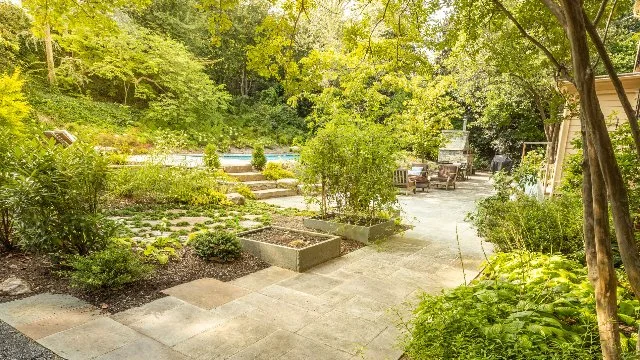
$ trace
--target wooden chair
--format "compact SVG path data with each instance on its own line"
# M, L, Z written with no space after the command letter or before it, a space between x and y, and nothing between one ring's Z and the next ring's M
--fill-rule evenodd
M451 187L456 188L456 181L458 174L459 169L457 165L445 164L440 164L437 175L430 177L430 182L439 187L444 186L447 190Z
M423 193L427 188L427 193L430 188L430 182L428 168L427 164L413 164L412 168L409 172L409 180L415 183L415 188L414 193L418 188L422 189Z
M393 174L393 182L394 186L404 189L407 196L411 192L415 193L415 182L411 181L409 177L407 169L396 169Z

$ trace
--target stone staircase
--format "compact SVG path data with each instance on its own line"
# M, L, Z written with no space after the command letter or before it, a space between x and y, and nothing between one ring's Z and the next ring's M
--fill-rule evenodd
M223 166L224 171L234 178L241 182L250 188L255 195L256 199L260 200L272 198L298 195L297 186L297 182L295 185L291 182L267 180L262 173L254 171L251 165L235 165L231 166ZM228 195L236 196L238 195L234 193Z

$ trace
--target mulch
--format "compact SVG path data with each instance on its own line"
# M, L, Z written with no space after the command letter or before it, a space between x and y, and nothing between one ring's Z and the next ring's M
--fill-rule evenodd
M253 232L244 236L245 238L267 243L280 245L292 248L304 248L328 240L328 237L295 231L291 231L277 228L268 228Z
M47 256L12 253L0 255L0 279L4 279L12 275L24 280L32 287L32 293L19 296L0 296L0 302L6 302L45 292L70 294L84 300L108 313L115 313L139 306L165 296L161 291L180 284L206 277L213 278L223 281L229 281L271 266L252 255L243 252L241 258L232 262L226 263L207 262L198 257L191 248L185 247L181 252L180 260L171 262L164 266L158 266L152 275L146 280L139 281L117 289L105 289L93 291L88 291L72 287L67 279L60 274L60 269L52 264Z
M52 263L48 256L14 252L8 253L0 253L0 282L12 275L24 280L31 286L32 292L28 294L17 296L0 296L0 303L11 301L41 293L66 293L84 300L108 313L115 313L145 304L156 299L166 296L161 291L168 288L191 281L203 278L213 278L223 281L229 281L271 266L250 254L243 252L241 258L232 262L224 263L210 262L200 259L188 245L179 252L179 260L172 261L164 266L158 266L152 275L146 280L139 281L117 289L106 289L94 291L87 291L71 286L68 279L61 274L61 269ZM305 230L300 218L275 215L272 220L273 225ZM359 242L342 238L341 244L341 256L356 250L366 245Z

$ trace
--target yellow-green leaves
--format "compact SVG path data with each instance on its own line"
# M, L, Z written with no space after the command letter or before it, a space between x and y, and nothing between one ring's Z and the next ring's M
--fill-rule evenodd
M8 128L11 133L18 133L22 127L22 122L27 116L30 110L29 106L22 91L24 81L21 79L19 71L15 71L11 76L5 74L0 76L0 127Z

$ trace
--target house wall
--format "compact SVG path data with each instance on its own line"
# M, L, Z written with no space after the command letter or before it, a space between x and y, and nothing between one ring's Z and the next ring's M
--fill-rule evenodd
M580 132L581 128L579 116L572 116L569 110L565 109L564 117L565 119L561 125L559 139L556 156L556 163L554 164L552 178L553 189L560 185L563 174L563 168L569 156L576 153L577 149L574 146L574 140L581 137ZM627 120L615 90L608 77L598 77L596 80L596 90L601 108L610 131L616 130L619 126L627 122ZM619 75L631 104L635 107L640 89L640 73L632 73ZM560 87L570 95L576 95L575 87L565 84Z

